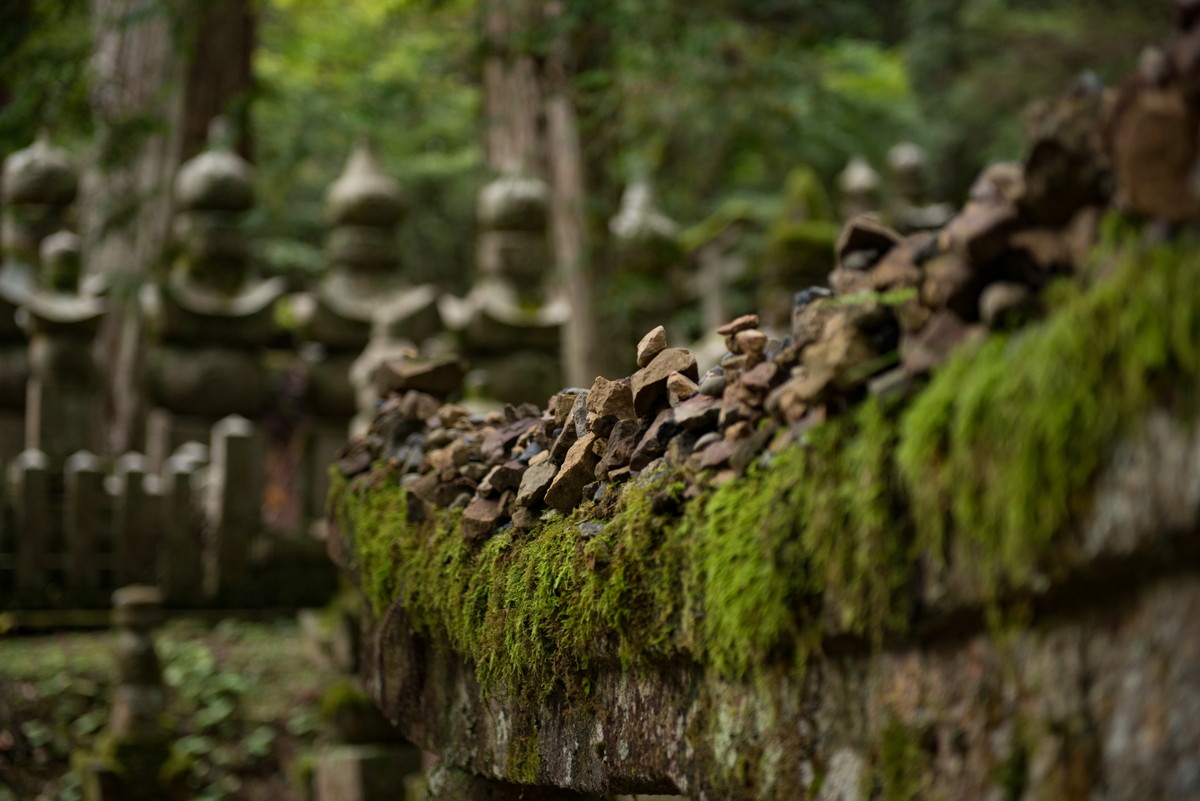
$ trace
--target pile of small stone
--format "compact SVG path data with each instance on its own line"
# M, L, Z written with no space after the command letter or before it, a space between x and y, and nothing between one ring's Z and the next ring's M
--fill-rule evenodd
M718 329L728 350L718 365L701 375L695 356L685 348L669 347L662 326L647 333L636 349L637 372L622 379L597 378L590 388L562 389L541 411L530 403L481 416L443 400L455 391L465 371L456 360L393 362L379 371L377 385L386 400L368 437L350 445L338 466L349 477L382 458L395 467L410 495L409 516L421 520L432 508L463 507L463 535L479 540L500 527L533 528L547 509L568 513L586 500L613 501L627 478L668 465L697 487L729 479L811 426L868 395L902 395L957 345L994 329L1012 327L1038 313L1038 291L1054 277L1078 271L1096 240L1100 218L1112 206L1168 225L1200 219L1200 199L1195 190L1200 99L1200 0L1177 0L1177 32L1166 52L1148 49L1138 73L1111 91L1092 78L1082 78L1067 96L1035 107L1027 120L1029 152L1024 163L993 163L977 179L963 208L938 230L902 235L870 215L858 216L846 225L837 244L837 264L826 287L813 287L794 296L791 331L779 339L760 329L757 315L741 316Z

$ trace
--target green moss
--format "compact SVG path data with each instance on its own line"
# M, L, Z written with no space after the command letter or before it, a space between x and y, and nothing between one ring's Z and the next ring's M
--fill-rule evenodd
M1104 256L1110 274L1086 290L1057 291L1056 309L1047 321L963 352L942 369L906 410L870 400L808 433L804 441L778 453L773 463L684 503L681 482L668 473L630 483L598 535L582 538L577 525L602 514L592 505L551 519L531 533L501 532L477 547L462 539L456 512L438 513L421 522L409 521L405 495L385 467L334 488L333 502L343 533L352 539L359 582L378 614L399 601L417 628L473 660L485 689L543 694L558 688L586 692L590 668L599 661L638 666L682 656L734 680L782 667L799 668L830 633L876 638L909 625L917 564L949 563L987 589L1017 586L1059 561L1072 525L1087 508L1089 485L1115 443L1151 404L1193 396L1200 376L1200 258L1193 242L1149 251L1128 241Z
M890 717L880 736L876 770L881 796L885 801L916 801L922 797L925 767L928 761L927 755L921 747L918 734L907 727L894 717Z
M509 756L507 768L507 776L518 783L537 784L540 767L540 758L539 739L536 733L514 737L509 746Z
M1009 337L992 337L979 348L959 353L906 413L896 460L911 500L920 549L935 556L958 555L957 568L977 571L975 578L991 589L1026 582L1034 570L1052 572L1055 542L1088 507L1087 488L1117 439L1138 423L1140 413L1154 403L1170 403L1192 393L1200 377L1200 256L1193 242L1173 248L1144 249L1127 244L1113 260L1112 274L1085 292L1071 293L1043 324Z

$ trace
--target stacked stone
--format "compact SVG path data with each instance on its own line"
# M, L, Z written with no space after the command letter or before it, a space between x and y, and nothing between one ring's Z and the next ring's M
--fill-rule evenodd
M39 283L38 269L44 240L66 224L79 180L66 154L50 145L44 133L29 147L10 155L3 164L3 218L0 224L0 248L3 252L3 261L0 265L0 460L12 460L25 445L25 407L30 370L28 349L24 333L18 322L18 310ZM53 253L62 249L52 246Z
M41 249L41 286L30 291L23 304L21 324L29 339L30 377L27 390L26 417L26 447L43 452L55 466L63 464L69 455L81 450L97 453L103 449L101 417L101 374L92 348L107 309L107 300L80 292L81 264L79 238L71 232L60 231L44 238Z
M175 220L175 239L180 253L171 273L161 285L144 287L143 306L157 340L148 357L147 382L152 407L147 423L147 447L152 469L157 470L174 450L188 441L208 442L213 424L230 414L257 420L265 413L270 395L265 349L275 334L274 308L286 288L281 279L257 280L253 274L250 243L242 222L253 204L252 167L232 150L224 124L218 119L211 128L208 149L182 166L175 181L175 194L180 211Z
M476 370L476 389L483 398L509 402L541 397L561 385L560 353L563 328L568 315L567 305L549 290L554 262L549 240L549 186L538 178L514 173L501 175L481 189L476 213L479 226L476 281L465 299L447 304L455 308L448 314L450 325L459 332L464 354Z
M327 486L326 467L344 441L357 415L362 416L359 428L364 431L375 404L370 377L380 358L375 352L388 349L395 338L406 347L422 341L441 328L433 287L409 287L402 278L395 232L407 209L399 183L382 171L370 142L364 139L352 152L341 175L330 188L325 202L331 227L327 245L330 271L299 304L302 335L308 345L305 352L308 369L308 401L317 421L309 444L306 510L311 518L321 518Z
M108 726L92 753L83 755L78 762L84 797L90 801L159 801L186 797L186 774L173 762L170 734L164 727L166 696L153 635L162 618L162 595L156 587L132 584L113 593L113 621L118 631L117 646L118 681Z
M66 154L50 144L43 132L32 145L9 156L3 164L3 220L0 238L4 253L4 278L6 284L18 284L25 287L34 285L42 240L65 227L70 207L76 196L78 184L77 176Z

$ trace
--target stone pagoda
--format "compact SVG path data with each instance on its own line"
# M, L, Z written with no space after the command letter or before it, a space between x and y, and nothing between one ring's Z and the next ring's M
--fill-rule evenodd
M45 238L41 245L41 284L27 294L19 314L21 326L29 337L29 376L26 410L26 447L44 452L52 465L62 465L71 454L82 449L97 454L102 448L101 375L94 351L95 340L107 309L107 300L80 293L81 265L79 237L69 231L59 231Z
M0 189L3 193L3 210L0 232L3 260L0 264L0 460L9 461L24 448L26 389L30 374L28 344L17 320L19 307L37 285L41 245L46 237L64 227L77 192L78 179L67 155L51 145L44 133L31 146L10 155L4 162Z
M911 142L903 142L888 150L887 161L890 178L887 215L892 225L903 233L940 228L947 223L955 211L949 203L931 203L928 198L926 184L927 158L923 148Z
M442 329L437 290L431 286L410 286L401 273L396 235L407 208L399 183L382 171L370 141L365 139L354 148L340 177L331 185L325 202L331 229L327 242L328 272L309 294L297 300L309 377L309 404L316 418L307 461L310 470L308 512L314 519L323 517L327 467L346 440L356 414L368 421L375 411L372 375L379 363L397 350L416 349Z
M484 399L512 403L541 400L562 387L560 349L563 327L570 311L564 299L552 295L549 284L553 261L548 235L548 186L540 179L514 172L499 176L480 191L477 207L477 270L475 284L464 299L448 299L446 317L461 334L463 350L472 368L472 389Z
M863 214L877 212L880 207L880 197L881 179L879 175L863 157L854 156L837 178L838 198L838 215L843 223Z
M283 279L261 280L254 276L244 218L253 204L252 167L233 150L225 122L218 118L211 127L207 149L181 166L175 181L176 216L173 236L178 254L161 284L144 288L142 301L155 343L147 361L147 385L151 409L148 420L147 449L151 467L155 471L176 448L187 441L209 442L212 425L228 415L239 415L253 421L261 418L269 402L269 378L264 352L275 331L274 307L285 291Z

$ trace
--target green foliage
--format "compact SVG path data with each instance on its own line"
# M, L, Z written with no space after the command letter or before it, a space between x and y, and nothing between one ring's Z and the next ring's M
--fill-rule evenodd
M185 774L191 798L214 800L252 791L256 785L270 785L296 748L312 744L315 738L316 699L334 675L317 666L297 674L295 665L306 658L294 626L225 622L209 630L187 621L171 621L156 640L168 695L167 722L171 759L169 768ZM76 801L82 797L77 775L68 769L71 757L140 746L116 741L107 732L115 672L112 634L103 632L36 637L6 638L0 648L0 744L0 799L7 799L4 788L11 787L18 798Z
M91 117L88 101L88 62L90 57L91 37L87 0L6 0L0 7L0 157L31 144L40 128L49 130L57 142L75 148L88 137Z
M1143 46L1161 39L1167 30L1167 3L1150 6L1113 0L1090 2L1071 0L1032 3L1021 0L907 0L908 34L903 49L925 122L919 139L930 151L933 178L942 197L960 199L980 168L994 159L1016 159L1022 155L1021 114L1032 101L1062 94L1076 77L1089 69L1107 81L1115 81L1132 69Z
M1132 240L1115 243L1101 261L1111 273L1086 290L1062 293L1051 319L1010 337L997 336L954 359L906 409L893 409L873 399L807 433L804 441L778 452L773 463L684 502L682 485L671 474L643 477L628 486L600 532L584 539L578 526L600 515L590 504L565 517L550 514L534 532L500 532L478 548L465 543L453 512L410 524L402 490L390 485L387 468L335 488L333 501L344 534L353 538L361 584L379 614L398 602L418 629L474 660L482 684L491 691L586 692L590 667L598 662L637 666L683 656L727 678L744 679L785 665L798 670L829 634L875 637L907 629L914 605L910 590L918 563L936 564L948 554L959 576L991 598L1004 588L1025 588L1035 572L1049 570L1070 551L1072 527L1087 506L1089 485L1112 447L1152 404L1190 397L1200 383L1200 257L1193 241L1149 250Z
M438 280L460 290L473 258L469 233L472 228L474 193L479 178L478 119L479 98L472 51L474 3L465 0L431 3L408 0L303 0L269 0L262 9L260 45L255 54L255 68L261 91L254 107L264 232L320 247L328 227L323 210L324 194L341 170L357 137L367 133L375 139L385 170L399 180L411 204L401 237L403 272L414 281ZM269 252L300 275L312 268L312 256L294 247L289 250L276 246Z

